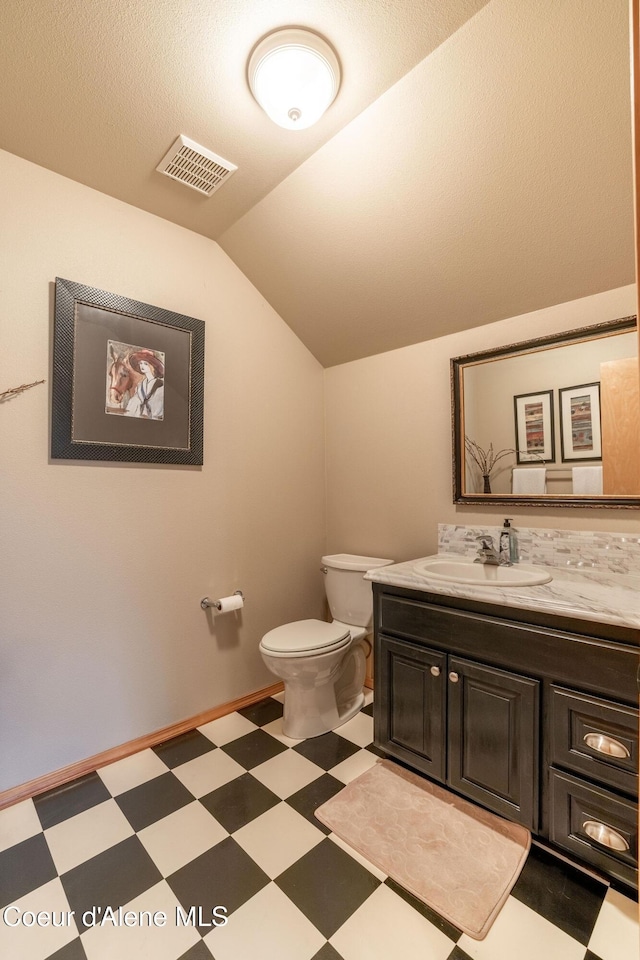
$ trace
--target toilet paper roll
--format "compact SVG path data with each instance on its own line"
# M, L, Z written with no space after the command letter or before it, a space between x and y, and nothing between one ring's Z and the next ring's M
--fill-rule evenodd
M219 608L216 612L221 614L233 611L242 608L244 604L244 599L242 595L237 594L219 599Z

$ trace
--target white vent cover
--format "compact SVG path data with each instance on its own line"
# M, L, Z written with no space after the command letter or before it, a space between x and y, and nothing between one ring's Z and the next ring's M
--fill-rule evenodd
M207 196L211 196L237 169L235 165L217 155L211 151L184 136L180 135L157 167L157 171Z

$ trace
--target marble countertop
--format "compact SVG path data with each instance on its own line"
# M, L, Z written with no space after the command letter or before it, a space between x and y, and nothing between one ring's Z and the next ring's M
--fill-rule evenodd
M640 629L640 577L592 569L582 570L548 566L541 567L553 577L550 582L534 586L502 586L498 587L450 582L418 574L413 566L421 560L417 559L370 570L365 575L365 579L377 582L440 595L467 599L593 621ZM440 553L439 557L460 561L460 555Z

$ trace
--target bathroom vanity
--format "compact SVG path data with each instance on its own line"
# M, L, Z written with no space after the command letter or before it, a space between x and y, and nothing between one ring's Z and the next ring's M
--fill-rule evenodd
M375 673L374 725L376 745L386 754L498 814L527 826L545 845L617 881L637 888L638 822L638 689L639 595L631 578L618 578L619 587L606 586L611 611L599 620L597 594L602 584L577 571L554 570L550 585L496 588L442 583L417 575L415 563L403 563L366 574L374 583Z

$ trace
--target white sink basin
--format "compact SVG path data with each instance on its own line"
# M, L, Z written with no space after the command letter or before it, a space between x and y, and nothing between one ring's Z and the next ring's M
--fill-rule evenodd
M463 584L501 587L514 586L531 586L543 584L551 581L552 577L544 568L519 564L511 566L500 566L476 563L470 558L448 558L440 556L434 556L415 563L413 569L416 574L429 578Z

